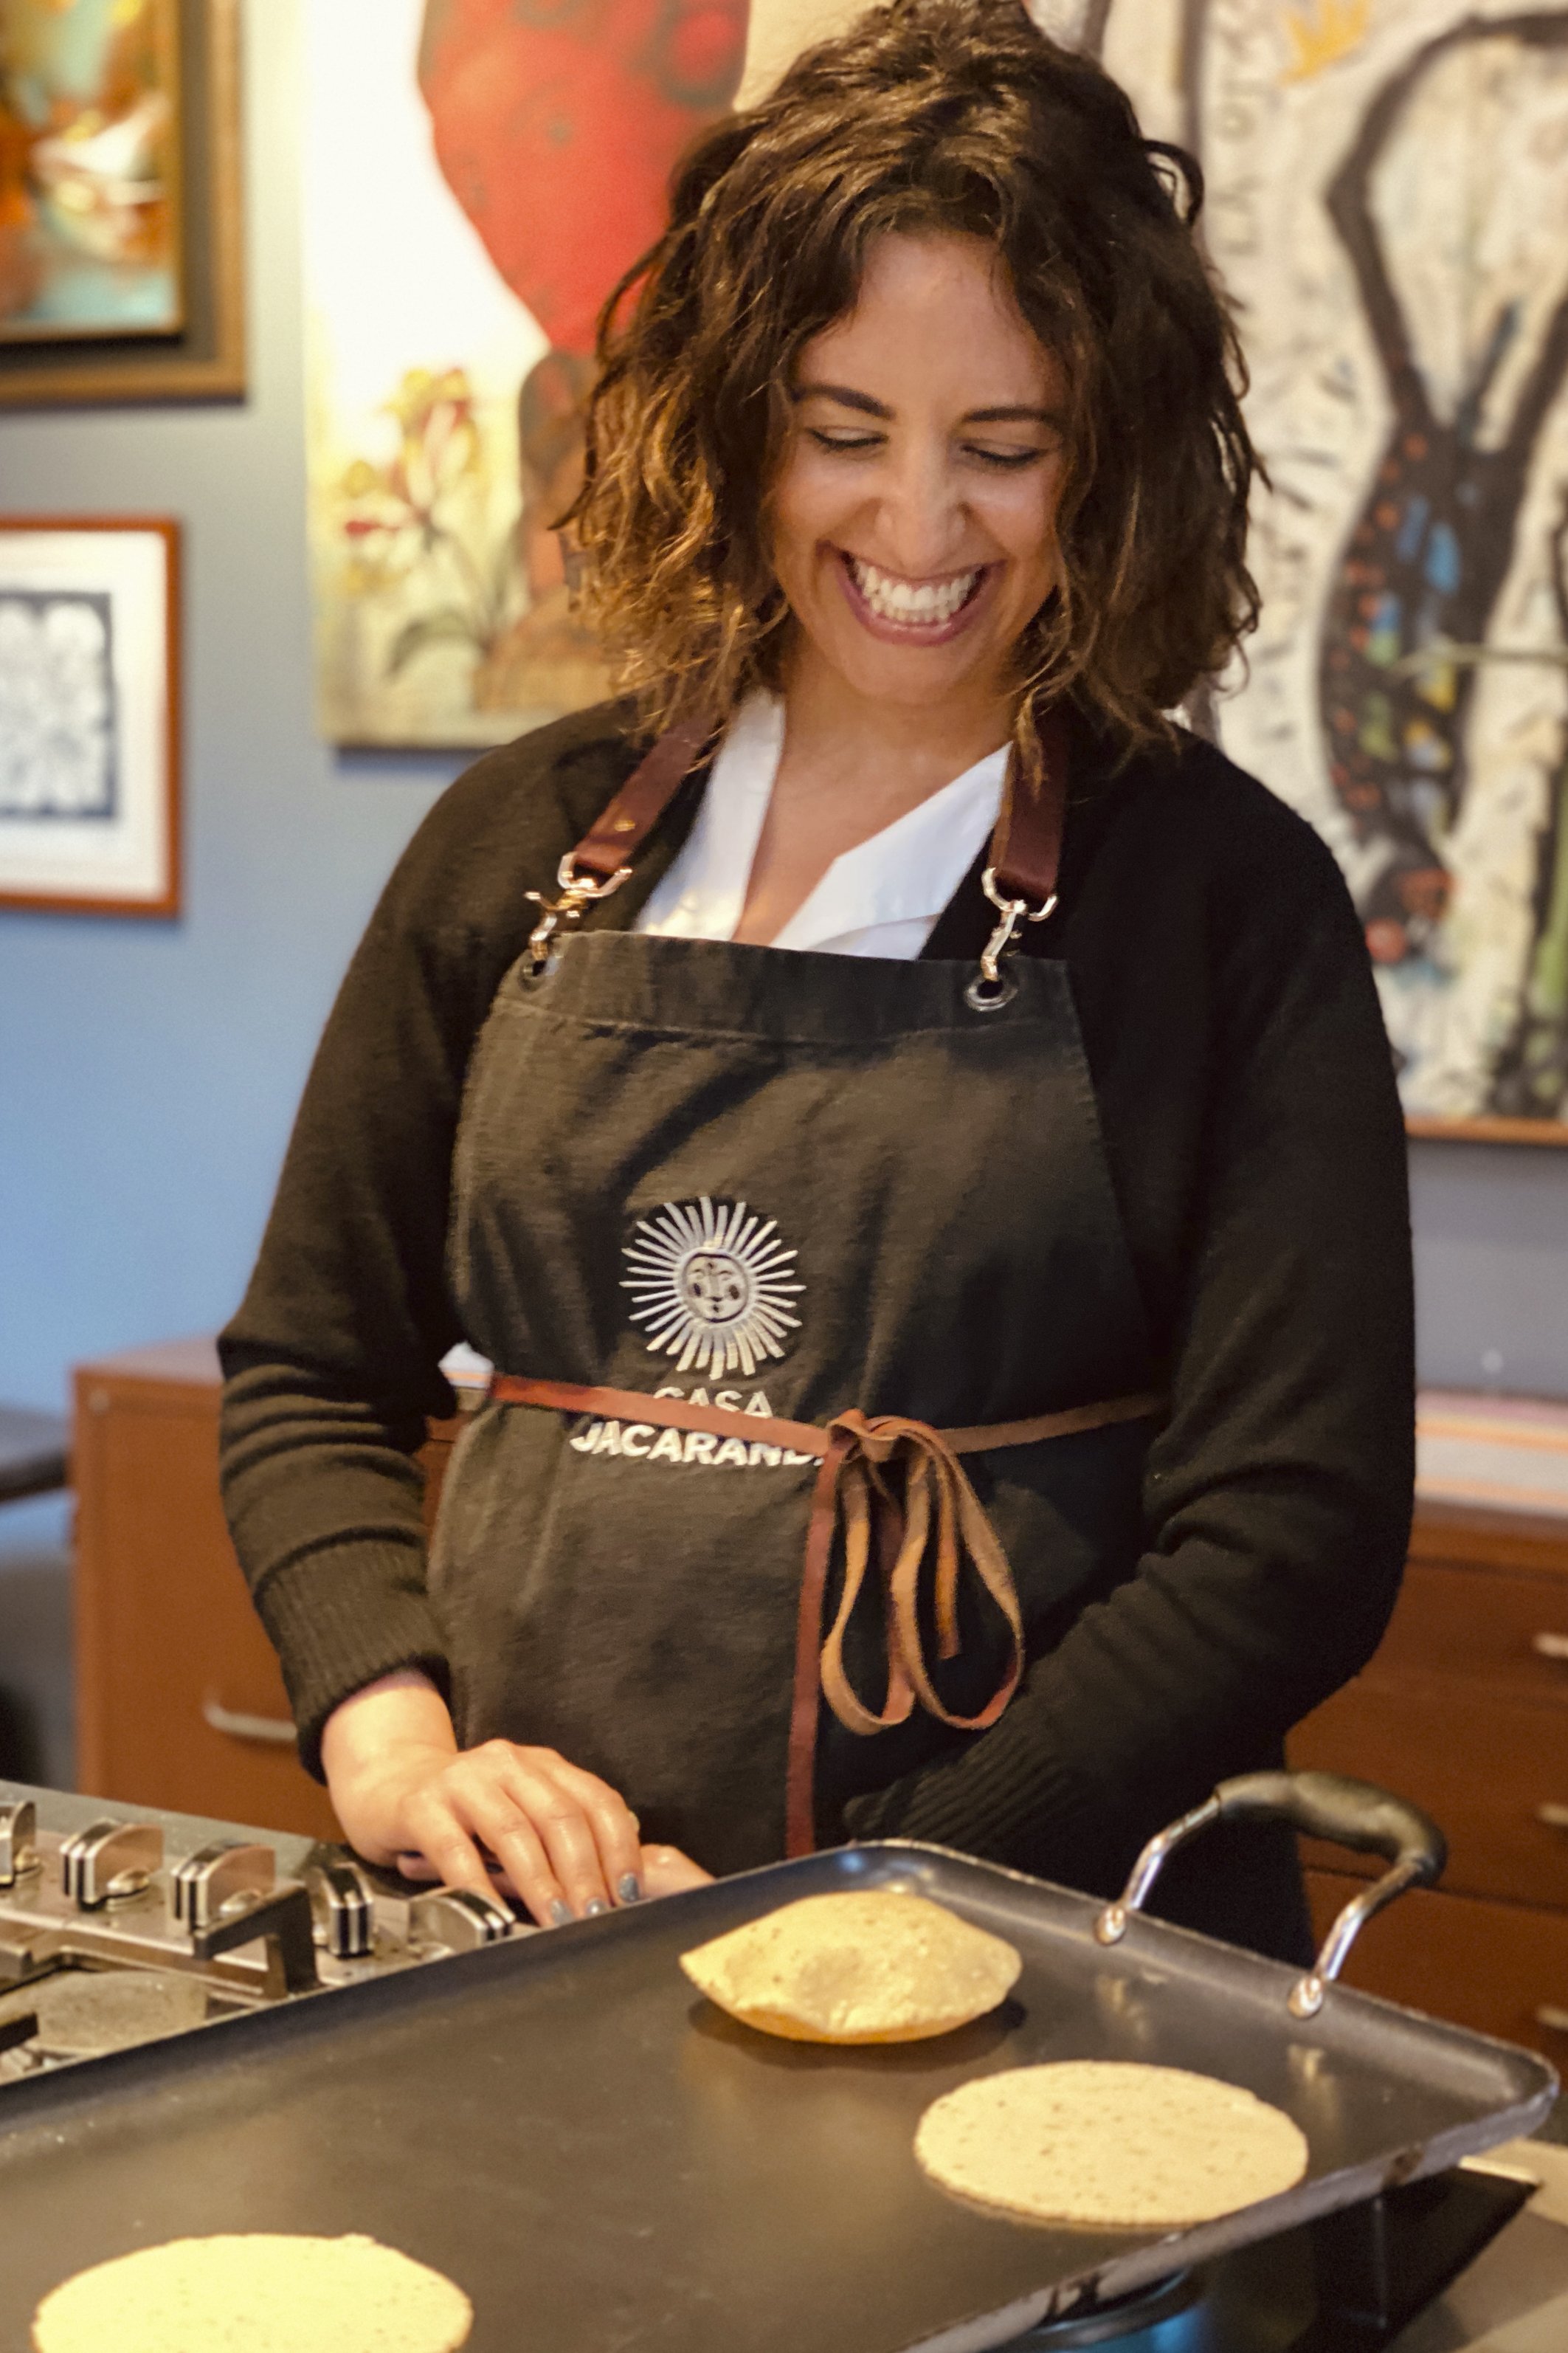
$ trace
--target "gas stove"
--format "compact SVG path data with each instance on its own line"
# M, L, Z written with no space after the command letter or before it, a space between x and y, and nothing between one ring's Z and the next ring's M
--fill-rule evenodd
M0 1782L0 2111L9 2084L274 2004L299 2000L517 1936L541 1934L498 1900L411 1883L369 1869L346 1850L283 1833ZM1568 2151L1529 2143L1494 2153L1108 2303L1069 2289L1021 2331L1005 2353L1552 2353L1568 2342ZM928 2342L925 2353L972 2353L978 2338L965 2328Z
M450 1888L424 1889L370 1870L345 1850L238 1825L119 1805L0 1781L0 2093L7 2082L216 2021L251 2009L318 1993L533 1930L500 1900Z

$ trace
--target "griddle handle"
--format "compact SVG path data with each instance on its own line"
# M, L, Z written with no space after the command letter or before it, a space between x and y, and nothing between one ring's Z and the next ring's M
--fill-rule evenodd
M1215 1789L1218 1820L1281 1820L1300 1833L1365 1852L1374 1852L1409 1871L1405 1884L1428 1884L1439 1878L1447 1860L1447 1844L1442 1830L1416 1806L1369 1783L1323 1770L1259 1772L1227 1780Z
M1311 1969L1292 1989L1288 2005L1297 2019L1311 2018L1322 2006L1327 1987L1337 1977L1363 1926L1407 1888L1435 1882L1447 1863L1445 1834L1420 1810L1372 1784L1321 1771L1276 1771L1239 1777L1221 1784L1207 1800L1152 1837L1138 1857L1121 1899L1104 1908L1095 1922L1095 1938L1107 1947L1120 1941L1145 1903L1164 1863L1178 1848L1220 1820L1280 1821L1305 1834L1387 1857L1393 1867L1349 1903L1334 1921Z

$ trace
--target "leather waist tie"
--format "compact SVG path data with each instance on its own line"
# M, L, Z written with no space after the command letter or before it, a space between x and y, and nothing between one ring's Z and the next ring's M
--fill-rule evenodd
M866 1736L907 1721L917 1703L945 1725L980 1731L997 1722L1017 1687L1025 1663L1022 1614L1011 1566L958 1458L1156 1416L1165 1401L1154 1394L1131 1395L1010 1422L941 1430L916 1419L845 1410L823 1427L637 1392L497 1374L488 1393L494 1401L747 1440L821 1459L809 1521L799 1603L786 1784L786 1853L808 1854L815 1845L814 1778L818 1691L846 1729ZM959 1655L958 1581L967 1564L1006 1620L1011 1656L996 1690L975 1715L956 1715L944 1706L932 1683L921 1629L921 1577L928 1558L932 1562L931 1600L940 1659ZM880 1713L868 1709L850 1684L842 1656L846 1630L873 1561L882 1587L887 1627L888 1688ZM844 1541L844 1585L837 1615L825 1638L822 1622L827 1577L840 1525Z

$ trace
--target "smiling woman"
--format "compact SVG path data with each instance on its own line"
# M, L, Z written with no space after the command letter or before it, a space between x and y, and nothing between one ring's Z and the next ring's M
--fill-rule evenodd
M704 135L676 177L669 229L610 301L601 336L586 481L574 512L586 567L585 597L656 726L779 678L794 603L780 570L797 425L845 456L897 455L900 413L919 403L975 476L1036 471L1048 455L1059 509L1059 562L1031 605L1021 585L1009 649L1028 684L1050 696L1076 685L1124 732L1148 738L1197 679L1218 670L1256 614L1243 554L1252 460L1237 399L1243 373L1233 329L1190 235L1202 185L1191 158L1142 139L1127 99L1097 66L1048 45L1013 0L986 0L975 10L874 10L849 37L800 58L766 103ZM887 550L888 605L943 582ZM879 385L845 363L870 351Z
M1364 948L1334 862L1304 824L1166 714L1226 658L1254 612L1243 546L1250 467L1232 330L1192 237L1196 169L1148 143L1110 79L1039 35L1014 0L894 0L794 66L770 98L705 133L676 178L669 227L606 311L575 529L584 586L628 693L483 759L431 813L388 887L323 1039L251 1290L226 1336L225 1490L237 1547L288 1673L305 1754L363 1852L477 1887L500 1877L541 1921L559 1921L855 1835L926 1838L1111 1894L1146 1836L1226 1774L1279 1760L1283 1732L1365 1661L1392 1605L1411 1504L1413 1372L1403 1132ZM1257 1831L1161 1880L1173 1915L1286 1956L1310 1952L1293 1851ZM449 1469L427 1562L413 1455L459 1337L498 1368Z

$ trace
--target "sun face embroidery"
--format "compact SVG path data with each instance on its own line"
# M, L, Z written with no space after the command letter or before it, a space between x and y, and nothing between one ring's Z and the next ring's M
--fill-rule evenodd
M637 1223L624 1251L629 1271L621 1285L634 1296L630 1320L645 1327L648 1352L678 1357L675 1369L721 1376L738 1369L749 1377L764 1359L780 1359L800 1319L789 1310L805 1286L791 1278L797 1252L778 1239L775 1221L749 1211L745 1201L716 1205L705 1197L695 1202L669 1203Z

